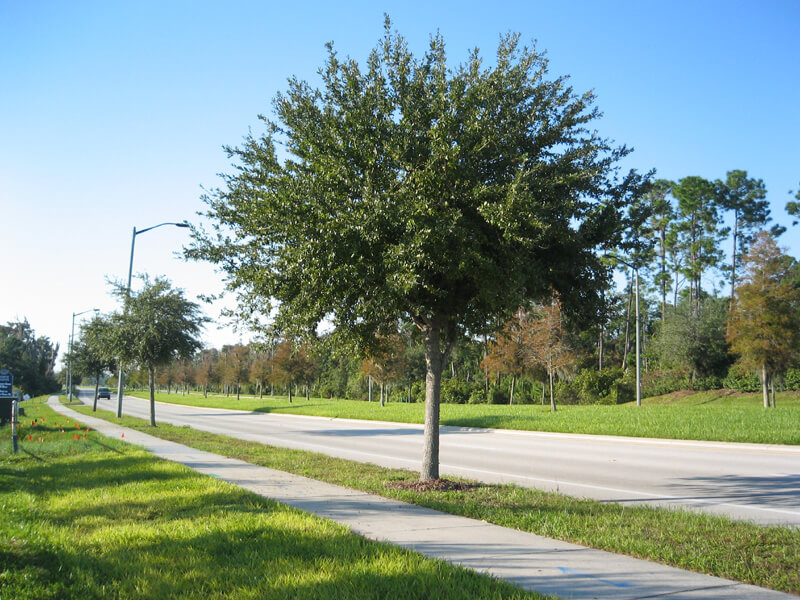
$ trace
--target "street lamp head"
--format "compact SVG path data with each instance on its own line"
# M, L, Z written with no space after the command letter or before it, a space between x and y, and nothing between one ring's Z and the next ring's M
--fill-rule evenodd
M188 222L184 221L179 223L175 223L175 224L177 227L188 228L190 227L190 224Z

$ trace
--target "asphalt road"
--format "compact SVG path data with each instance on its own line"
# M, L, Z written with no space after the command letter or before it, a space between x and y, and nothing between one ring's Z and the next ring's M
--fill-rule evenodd
M442 427L440 437L440 474L457 475L489 482L506 482L583 497L628 504L646 503L719 513L765 525L776 524L800 527L800 447L685 441ZM156 420L272 445L315 451L347 459L393 467L419 469L422 453L422 425L309 417L203 408L157 403ZM125 396L122 414L149 419L149 402ZM100 400L100 407L115 410L116 400Z

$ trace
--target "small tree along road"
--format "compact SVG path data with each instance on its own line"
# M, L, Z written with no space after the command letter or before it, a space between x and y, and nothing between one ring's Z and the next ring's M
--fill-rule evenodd
M108 336L110 347L123 364L135 364L148 371L150 399L150 425L155 426L155 404L154 395L156 367L168 364L175 359L190 359L201 346L198 336L203 325L207 320L200 312L198 305L184 298L182 290L173 288L167 279L157 278L152 282L145 278L143 289L128 296L127 287L118 286L116 292L125 304L125 311L111 316L111 330Z
M438 478L439 396L442 370L460 331L489 332L527 302L558 292L566 310L592 309L596 289L608 274L595 252L618 241L621 206L640 193L644 179L633 172L619 179L617 162L630 151L598 136L589 126L599 115L592 93L577 95L563 78L547 79L547 61L534 49L521 47L517 36L502 37L493 66L484 65L476 49L462 66L448 69L443 38L434 35L424 56L413 57L402 37L392 31L387 17L385 37L371 53L364 67L329 50L319 90L295 77L273 103L276 117L263 136L248 135L241 147L226 149L236 161L236 172L223 178L224 186L205 195L213 230L195 229L188 257L214 262L226 275L228 288L237 293L243 316L275 314L276 329L311 333L324 318L363 349L373 347L376 335L396 332L399 318L413 322L424 335L426 356L426 406L422 480Z

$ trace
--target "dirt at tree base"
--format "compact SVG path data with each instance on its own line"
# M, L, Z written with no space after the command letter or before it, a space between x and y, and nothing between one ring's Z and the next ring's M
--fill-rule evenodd
M399 481L387 483L387 486L396 489L406 490L419 492L440 491L470 491L482 487L482 484L474 483L458 482L446 479L439 478L430 480L422 481L417 480L413 481Z

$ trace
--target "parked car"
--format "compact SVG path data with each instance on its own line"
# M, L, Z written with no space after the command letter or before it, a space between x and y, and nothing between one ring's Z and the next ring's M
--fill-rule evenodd
M111 392L109 388L101 387L103 388L99 388L97 397L99 398L97 399L111 399Z

